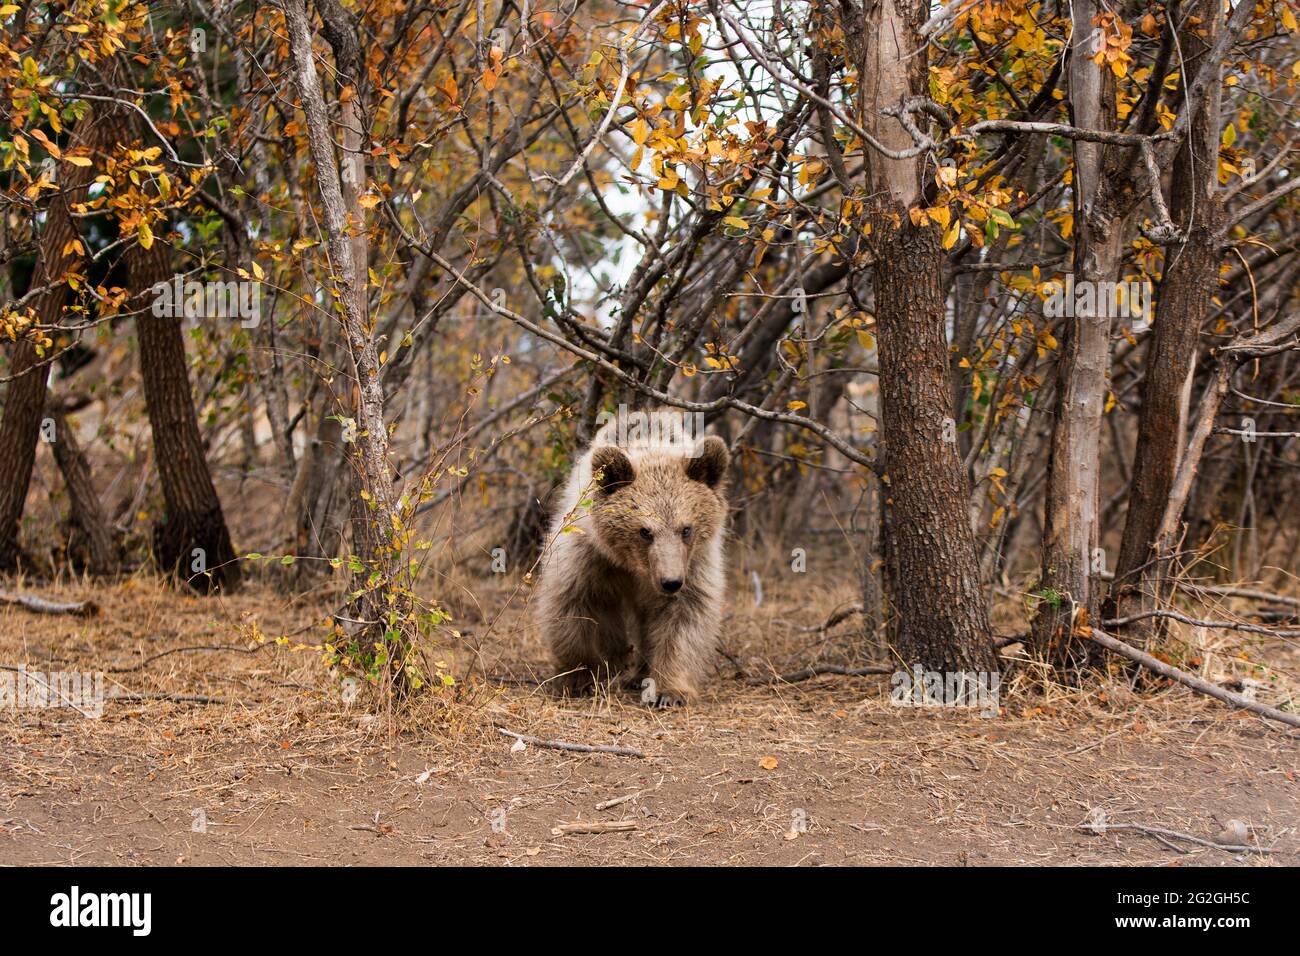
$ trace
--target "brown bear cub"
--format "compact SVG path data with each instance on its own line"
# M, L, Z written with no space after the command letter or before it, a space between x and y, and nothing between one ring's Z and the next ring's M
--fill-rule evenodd
M726 444L719 438L688 427L691 419L675 411L631 412L621 408L618 417L602 426L575 466L561 493L542 559L540 582L534 600L540 626L558 669L558 689L571 694L589 692L597 681L619 680L643 688L642 701L658 708L676 706L691 700L714 659L724 598L725 479L730 457Z

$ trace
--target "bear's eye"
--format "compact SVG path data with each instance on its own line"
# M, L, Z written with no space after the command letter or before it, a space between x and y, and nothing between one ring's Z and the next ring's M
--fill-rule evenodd
M684 541L690 539L692 533L692 529L689 525L681 529L681 536Z
M640 535L644 540L648 541L652 541L654 536L650 529L644 527L640 529Z

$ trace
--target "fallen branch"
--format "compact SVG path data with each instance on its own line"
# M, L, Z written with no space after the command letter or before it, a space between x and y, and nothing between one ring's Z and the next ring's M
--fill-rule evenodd
M1189 625L1210 628L1235 630L1277 637L1300 637L1300 629L1280 629L1226 620L1206 620L1196 619L1176 612L1165 610L1152 610L1133 615L1104 621L1104 625L1110 627L1120 627L1149 618L1165 618L1175 620Z
M128 692L108 695L107 700L130 702L162 701L186 703L221 705L227 703L226 699L197 695L142 692Z
M582 753L603 753L645 759L645 754L635 749L610 745L594 745L542 739L534 736L521 734L502 728L497 728L500 734L540 747Z
M237 645L212 645L190 646L176 648L155 654L134 665L108 668L105 673L130 673L139 671L152 662L176 653L201 652L221 652L225 651L246 654L254 654L268 647L277 646L269 642L250 648Z
M96 615L100 609L93 601L71 602L63 602L53 601L34 595L0 591L0 604L18 605L37 613L56 615L61 613L87 617Z
M1107 823L1088 823L1081 825L1079 829L1099 834L1111 830L1132 830L1156 837L1157 839L1170 838L1190 842L1204 847L1232 852L1254 852L1262 854L1271 854L1272 849L1247 845L1221 844L1185 833L1164 828L1130 823Z
M1291 597L1258 590L1231 586L1201 585L1180 585L1186 590L1209 593L1220 596L1245 598L1271 604L1275 604L1300 609L1300 598Z
M751 683L766 685L781 683L797 683L825 675L856 676L884 675L894 673L896 668L877 665L855 668L851 668L840 665L826 664L767 678L752 678Z
M605 810L637 798L642 794L639 790L632 793L600 802L595 805L595 810Z
M863 605L854 603L835 611L823 624L800 628L798 633L820 633L828 630L854 614L862 613Z
M1111 651L1136 662L1162 675L1185 685L1201 693L1215 698L1236 707L1294 727L1300 727L1300 716L1288 713L1247 698L1174 667L1095 628L1084 630L1085 636L1095 643Z
M560 824L552 828L551 833L556 836L570 834L596 834L612 832L624 832L637 830L639 825L636 821L579 821Z

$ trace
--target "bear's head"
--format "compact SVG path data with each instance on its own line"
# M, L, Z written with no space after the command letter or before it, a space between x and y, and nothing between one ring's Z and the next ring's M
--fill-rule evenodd
M596 479L593 515L599 549L614 563L666 596L690 587L694 559L722 533L726 512L724 482L730 457L726 444L716 436L707 436L701 440L690 458L678 453L639 457L635 465L624 450L614 446L601 446L594 449L591 466Z

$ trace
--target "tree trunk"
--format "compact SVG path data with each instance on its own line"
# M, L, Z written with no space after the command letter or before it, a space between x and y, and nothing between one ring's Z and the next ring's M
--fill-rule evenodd
M1099 595L1093 586L1093 574L1102 570L1095 560L1098 536L1100 434L1109 364L1110 309L1099 306L1100 294L1087 297L1091 307L1080 309L1062 325L1053 434L1050 447L1040 577L1035 591L1039 601L1033 628L1035 645L1046 658L1059 664L1081 664L1088 655L1088 644L1073 640L1076 613L1082 611L1095 620ZM1106 151L1102 144L1075 140L1075 221L1074 284L1114 282L1122 253L1123 232L1114 210L1110 208L1103 173ZM1072 124L1085 129L1112 130L1115 122L1114 89L1110 70L1093 63L1091 55L1101 31L1093 22L1099 8L1093 0L1075 0L1069 76Z
M46 399L49 366L32 343L25 339L16 342L10 351L9 381L0 422L0 570L14 570L24 557L19 542L20 524L28 493ZM40 232L36 266L31 277L32 288L54 285L35 299L34 306L39 323L48 327L59 324L69 288L62 280L66 272L81 259L78 253L66 247L78 235L69 205L84 201L86 190L94 175L94 167L83 167L64 162L60 167L61 192L50 201L44 226ZM95 118L89 115L78 124L72 145L84 145L76 140L87 137Z
M93 480L89 463L64 412L60 409L53 409L52 415L55 431L55 441L51 444L55 458L63 476L69 497L71 526L79 539L69 546L69 556L82 552L84 565L92 574L112 574L118 569L117 547Z
M894 160L866 148L866 192L869 197L870 249L875 261L874 282L880 374L882 441L888 483L881 493L887 498L891 600L899 615L895 640L901 666L941 671L994 671L996 667L986 602L979 578L974 541L967 515L969 488L957 449L942 280L945 257L937 227L918 228L910 221L909 208L925 202L924 157ZM845 23L845 35L854 37L861 84L858 114L862 125L889 149L906 150L914 144L900 123L880 111L928 92L927 48L918 35L930 8L924 0L884 0L867 8L860 31Z
M969 492L950 419L951 395L941 278L944 255L936 228L918 229L908 222L879 246L878 261L889 264L876 270L875 300L880 367L882 432L890 513L891 549L896 570L892 602L899 612L896 646L902 662L937 671L992 671L996 669L985 597L980 581L973 537L967 516Z
M192 396L182 328L183 318L153 315L151 287L173 279L163 240L157 238L148 250L136 243L125 255L134 294L131 307L139 311L136 321L141 373L160 483L164 499L164 512L153 528L153 554L160 571L175 575L199 592L237 587L241 574L220 502L209 472Z
M1209 86L1173 165L1171 213L1174 222L1188 237L1186 243L1167 249L1167 265L1160 287L1155 322L1146 358L1137 441L1124 532L1106 617L1123 617L1154 609L1163 592L1169 557L1158 548L1157 538L1185 445L1200 332L1218 288L1221 243L1216 234L1222 213L1217 183L1221 83L1216 80ZM1180 31L1179 42L1191 71L1197 71L1222 26L1222 6L1219 0L1202 0L1188 13L1197 23ZM1139 632L1150 633L1156 619L1150 618L1135 626Z
M365 129L359 103L344 106L344 159L338 160L312 48L312 25L305 0L287 0L284 5L295 84L305 116L320 197L331 268L336 278L341 322L353 375L356 433L349 456L354 490L352 504L354 548L365 569L355 576L354 618L348 629L359 652L372 655L375 643L382 642L383 651L375 658L385 693L407 685L406 665L415 634L402 554L405 536L391 472L382 375L374 329L368 319L367 272L363 242L349 232L349 220L357 233L364 230L364 211L358 201L364 178L364 159L357 150ZM342 82L354 84L351 100L360 100L359 46L351 22L334 0L317 0Z

